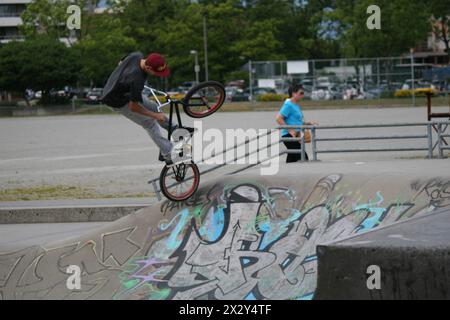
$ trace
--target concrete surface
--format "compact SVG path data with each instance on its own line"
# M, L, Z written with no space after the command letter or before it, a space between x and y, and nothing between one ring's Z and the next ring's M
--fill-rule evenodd
M11 246L11 245L23 247L38 245L43 245L63 239L78 237L93 230L106 225L108 222L96 222L94 223L44 223L34 224L36 223L28 224L0 224L0 246Z
M68 186L77 187L80 192L98 197L124 197L151 196L152 188L147 183L148 178L158 176L163 164L157 161L158 150L144 130L124 117L116 115L94 115L90 116L63 116L28 118L0 118L0 185L3 190L10 189L52 186ZM327 110L305 110L305 119L317 121L323 125L334 125L376 123L419 122L426 121L426 107L412 108ZM201 121L205 129L216 128L223 132L228 128L239 128L248 129L250 120L252 128L275 128L275 112L240 112L238 113L217 113ZM384 153L328 154L319 155L322 161L383 160L417 157L426 157L426 152L405 152L399 153L388 152ZM411 140L372 141L374 142L351 141L352 147L361 148L365 146L372 148L389 147L411 147L426 146L425 141ZM415 127L410 128L362 129L358 131L360 135L375 135L427 134L424 127L422 131ZM327 130L319 133L319 137L354 136L357 131L350 129L341 131ZM348 148L348 142L321 142L319 148ZM193 119L184 116L187 125L192 125ZM436 108L435 112L448 111L448 108Z
M241 300L264 299L312 299L316 293L318 268L316 245L337 240L450 207L448 192L450 184L450 161L429 161L427 168L417 161L383 163L318 165L316 164L283 166L277 176L260 176L257 169L245 174L230 176L203 184L193 198L181 203L165 201L143 209L82 235L49 243L42 238L39 244L25 246L13 243L0 245L0 297L4 299L228 299ZM71 276L67 271L68 266L78 266L81 271L81 289L69 289L67 282Z
M450 299L450 211L448 207L437 212L382 228L376 229L363 235L358 236L317 247L318 257L318 285L315 298L320 299L444 299ZM373 271L368 271L368 266L378 266L380 271L380 287L367 286L367 282L372 285L374 280L368 277L373 275Z
M144 198L119 198L117 199L90 199L56 200L24 201L0 202L0 224L41 223L60 223L76 222L113 221L123 217L137 210L155 203L156 199Z
M93 222L108 221L114 221L139 209L157 203L157 199L153 197L146 198L121 198L58 200L20 201L0 202L0 224L37 223ZM367 161L346 162L342 161L297 163L289 165L290 170L295 173L315 174L319 175L325 172L355 173L366 174L404 174L426 172L431 175L439 176L443 172L450 169L450 161L434 159L435 160L416 160L372 161ZM209 175L202 175L201 186L209 180L214 180ZM259 174L259 169L251 169L247 171ZM280 163L280 167L285 167L286 163Z

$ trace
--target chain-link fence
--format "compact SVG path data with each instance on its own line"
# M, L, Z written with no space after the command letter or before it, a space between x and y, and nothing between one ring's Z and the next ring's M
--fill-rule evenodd
M362 59L343 59L292 61L249 61L245 68L249 73L250 85L248 89L254 98L261 94L270 93L286 94L290 85L296 83L304 84L306 99L319 100L338 100L400 98L412 98L414 104L414 98L418 96L424 96L427 91L431 91L435 96L442 95L447 96L450 86L450 67L430 62L430 57L406 56L397 57ZM446 61L441 57L438 62Z

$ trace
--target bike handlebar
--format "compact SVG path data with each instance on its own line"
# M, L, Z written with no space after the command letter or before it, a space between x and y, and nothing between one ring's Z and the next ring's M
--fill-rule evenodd
M145 85L144 84L144 89L146 89L150 91L153 96L155 100L158 105L158 112L163 107L170 104L172 102L176 102L175 100L171 99L170 95L168 93L161 91L155 89L149 86ZM166 102L165 103L161 103L158 98L156 94L160 94L164 96L166 98Z

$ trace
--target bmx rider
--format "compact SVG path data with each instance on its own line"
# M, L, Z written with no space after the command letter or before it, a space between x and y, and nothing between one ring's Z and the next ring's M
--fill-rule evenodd
M133 52L122 58L118 65L108 78L103 90L101 101L110 107L115 111L120 113L132 121L141 126L147 131L151 138L159 148L164 161L169 165L173 163L171 155L173 147L171 142L166 138L161 135L160 126L169 131L169 121L165 114L159 111L157 104L151 101L143 92L145 83L149 74L158 77L168 77L171 73L164 57L158 53L151 53L146 57L140 52ZM192 134L195 129L188 127L183 127ZM172 131L176 129L176 126L172 126Z

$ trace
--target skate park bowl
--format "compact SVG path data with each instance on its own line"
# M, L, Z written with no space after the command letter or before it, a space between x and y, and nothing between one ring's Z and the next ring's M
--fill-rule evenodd
M450 163L447 159L428 162L429 170L424 170L421 161L376 164L356 164L324 166L319 164L284 165L276 176L261 176L256 169L249 172L201 183L196 195L184 202L172 202L164 200L155 205L134 212L101 228L78 237L46 244L26 247L0 247L0 299L138 299L161 300L179 299L284 300L309 300L315 298L319 274L317 246L371 233L384 228L420 218L450 208ZM74 268L79 270L79 287L70 285ZM448 297L448 290L442 296ZM334 262L339 263L339 255Z

